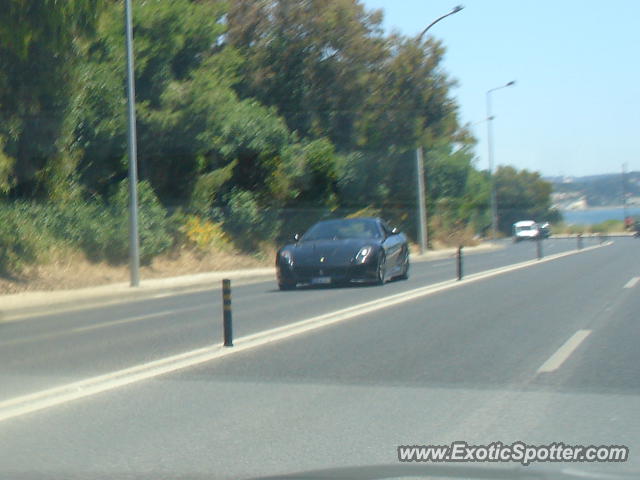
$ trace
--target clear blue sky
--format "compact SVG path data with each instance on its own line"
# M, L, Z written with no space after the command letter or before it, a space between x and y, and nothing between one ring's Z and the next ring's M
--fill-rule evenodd
M541 172L546 175L584 175L620 172L624 162L629 171L640 171L640 0L377 0L361 0L369 8L381 9L385 12L384 28L415 36L437 17L448 12L459 2L466 7L462 11L445 19L433 27L428 33L442 40L447 49L444 67L460 84L453 92L460 106L462 123L473 124L472 131L479 142L476 149L478 168L487 168L485 91L515 79L518 85L492 93L496 165L508 164Z

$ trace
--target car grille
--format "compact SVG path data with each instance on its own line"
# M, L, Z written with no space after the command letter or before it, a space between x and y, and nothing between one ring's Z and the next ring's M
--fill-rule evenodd
M343 277L347 275L348 267L321 267L323 268L315 267L295 267L295 273L299 276L304 278L321 277L325 276L334 277Z

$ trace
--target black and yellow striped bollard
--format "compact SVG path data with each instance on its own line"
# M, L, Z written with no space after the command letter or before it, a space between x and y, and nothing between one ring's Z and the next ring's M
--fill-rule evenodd
M231 299L231 281L228 279L223 279L222 282L223 310L223 321L224 343L225 348L233 346L232 320Z

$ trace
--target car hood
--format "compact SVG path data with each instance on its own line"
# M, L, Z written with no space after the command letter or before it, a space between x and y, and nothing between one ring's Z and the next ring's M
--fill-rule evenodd
M353 259L360 249L365 246L377 247L379 242L369 239L345 239L341 240L328 240L306 241L286 247L292 254L295 263L302 266L323 264L329 266L350 264Z
M255 477L250 480L316 480L320 479L373 480L408 478L418 478L487 479L532 480L581 480L585 479L620 480L629 480L637 478L638 472L631 471L627 472L596 471L592 469L584 470L573 467L532 465L525 467L518 465L503 465L441 464L404 463L385 465L349 466L270 476Z

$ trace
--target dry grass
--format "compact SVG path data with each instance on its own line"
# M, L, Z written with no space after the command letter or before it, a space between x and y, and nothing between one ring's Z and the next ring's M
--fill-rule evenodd
M439 215L434 215L430 218L429 227L429 242L432 249L442 249L463 246L476 246L479 241L473 229L469 226L465 226L461 224L456 224L445 220L445 218Z
M129 265L112 265L105 262L94 263L87 260L83 254L70 251L51 252L50 262L27 269L19 278L0 278L0 295L28 291L39 291L73 289L129 281ZM232 252L214 251L203 253L190 249L182 249L157 257L150 265L141 267L140 274L142 279L163 278L206 272L272 266L275 253L275 249L265 247L260 254L254 256Z
M0 277L0 295L30 291L44 291L72 289L129 281L129 265L114 265L104 262L90 262L81 252L62 249L48 252L48 262L26 269L19 278L8 278ZM164 278L207 272L273 266L276 249L271 245L265 244L260 246L259 254L249 255L229 250L215 249L205 253L193 248L182 248L155 258L150 265L141 267L140 275L142 279ZM443 233L434 231L429 243L433 249L456 247L460 245L470 246L477 245L478 241L470 230ZM416 254L419 250L417 245L411 244L411 251Z

